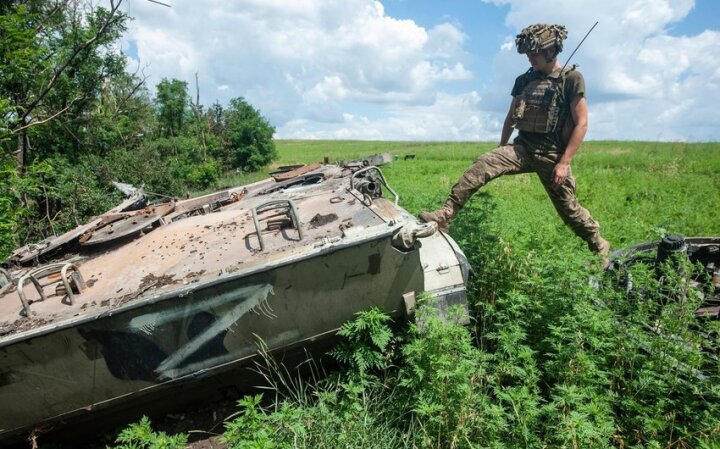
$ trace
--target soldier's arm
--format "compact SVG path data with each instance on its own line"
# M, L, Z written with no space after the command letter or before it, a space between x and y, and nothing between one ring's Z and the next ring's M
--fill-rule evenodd
M504 122L501 134L500 146L507 145L513 131L512 126L512 118L513 112L515 108L516 97L513 97L510 107L506 116Z
M588 127L588 113L587 102L584 96L578 96L580 97L575 97L571 103L571 112L575 126L573 129L563 156L560 161L560 163L565 163L569 165L571 161L581 144L586 134Z
M576 96L571 103L571 113L575 126L573 129L564 153L560 160L554 168L553 186L556 187L560 186L568 176L570 164L575 154L579 148L586 134L588 126L588 113L587 102L584 96Z

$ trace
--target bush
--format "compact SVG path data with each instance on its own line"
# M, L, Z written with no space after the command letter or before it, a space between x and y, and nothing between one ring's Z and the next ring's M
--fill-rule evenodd
M223 112L223 146L219 158L225 162L227 168L245 171L256 171L268 164L277 157L277 151L273 140L274 128L260 113L242 98L235 98L230 101L230 107Z
M0 259L5 257L32 233L29 223L33 223L32 212L38 209L38 202L43 195L43 178L52 172L52 167L47 163L33 164L29 166L24 177L19 174L14 162L3 162L0 166Z

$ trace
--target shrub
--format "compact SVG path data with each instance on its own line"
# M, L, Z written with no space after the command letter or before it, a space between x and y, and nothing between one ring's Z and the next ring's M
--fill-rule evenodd
M163 432L157 432L153 431L150 420L145 416L138 422L130 425L120 432L115 442L119 444L115 446L108 446L108 449L180 449L184 448L187 442L187 435L181 434L170 436Z
M277 157L277 151L273 140L274 128L259 112L242 98L235 98L230 101L230 107L223 112L222 138L224 143L219 158L225 162L228 168L239 169L243 171L256 171L263 167Z

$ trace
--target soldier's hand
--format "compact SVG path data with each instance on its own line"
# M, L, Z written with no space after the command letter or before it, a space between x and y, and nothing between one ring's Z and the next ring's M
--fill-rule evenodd
M556 164L553 170L553 174L552 187L555 189L559 188L565 181L569 175L570 171L570 165L565 163L559 162L561 163Z

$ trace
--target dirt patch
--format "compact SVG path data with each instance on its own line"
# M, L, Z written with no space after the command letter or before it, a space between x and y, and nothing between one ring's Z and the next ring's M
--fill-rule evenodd
M352 219L345 219L347 220L343 220L343 222L338 227L341 232L354 226L351 220Z
M224 425L227 418L237 413L238 409L236 397L228 397L199 407L185 410L181 412L168 413L161 419L153 420L153 427L158 431L163 431L169 434L188 433L189 441L185 449L227 449L227 445L221 443L220 438L225 429Z
M150 288L157 288L174 283L174 277L171 275L155 276L154 274L150 273L143 278L139 287L139 291L144 291Z
M220 436L215 436L213 437L196 441L187 445L185 449L226 449L228 446L220 441Z
M623 155L628 153L631 151L627 148L622 148L616 147L611 149L607 150L607 154L612 155Z
M196 281L207 271L205 270L200 270L200 271L188 273L184 278L187 281Z
M326 225L335 221L339 218L335 213L331 213L326 215L322 215L318 213L310 221L310 228L315 228Z
M232 273L237 271L240 270L241 266L243 262L241 261L229 266L225 268L225 272L228 273Z
M126 303L142 295L143 293L152 288L160 288L166 285L176 284L181 281L173 279L175 277L171 275L155 276L154 274L150 273L143 278L137 291L125 295L116 300L114 306L116 307ZM107 305L104 300L100 305Z

